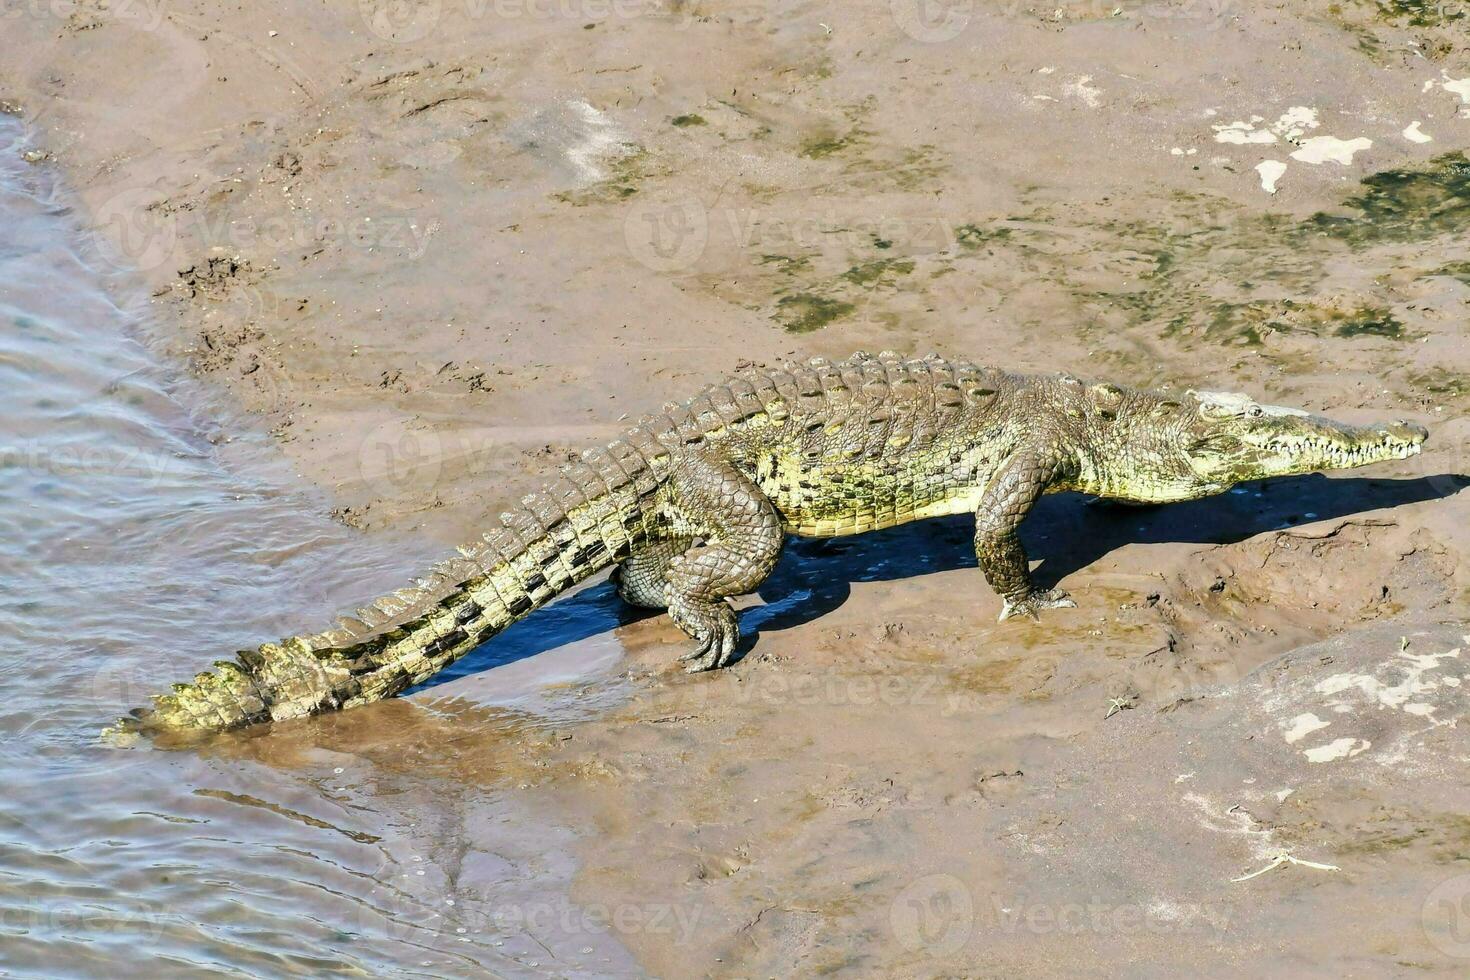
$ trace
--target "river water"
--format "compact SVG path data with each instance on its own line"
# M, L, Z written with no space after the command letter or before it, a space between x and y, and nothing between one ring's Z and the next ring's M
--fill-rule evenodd
M239 736L199 751L111 747L97 736L112 719L238 648L326 624L326 616L402 583L432 558L409 542L365 537L329 520L327 502L296 485L268 441L209 392L149 351L146 314L125 277L98 258L45 169L23 163L20 125L0 114L0 976L312 975L541 976L636 973L630 958L597 918L567 901L574 835L516 795L519 758L494 746L592 708L610 685L567 684L606 670L620 652L606 627L616 622L605 586L542 612L498 639L494 661L461 667L459 678L413 696L269 734Z

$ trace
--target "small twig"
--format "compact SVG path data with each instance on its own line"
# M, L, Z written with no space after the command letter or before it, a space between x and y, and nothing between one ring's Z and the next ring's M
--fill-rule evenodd
M1122 710L1133 709L1133 704L1134 696L1130 695L1122 697L1110 698L1108 709L1105 715L1105 720Z
M1319 870L1330 871L1341 871L1341 867L1327 864L1298 859L1285 851L1280 851L1268 865L1252 873L1232 879L1232 882L1242 882L1264 874L1276 868L1289 864L1298 865Z

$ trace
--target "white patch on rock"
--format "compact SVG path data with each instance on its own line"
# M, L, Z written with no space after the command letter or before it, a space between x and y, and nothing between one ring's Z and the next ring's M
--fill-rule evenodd
M1371 747L1371 742L1363 739L1344 737L1322 746L1310 749L1304 750L1303 754L1310 762L1317 763L1332 761L1357 755Z
M1288 797L1294 793L1294 788L1285 788L1278 791L1274 794L1278 802L1284 802Z
M1445 73L1443 79L1439 84L1445 90L1460 97L1463 103L1470 105L1470 75L1462 79L1452 79Z
M1436 707L1424 703L1420 698L1442 686L1457 686L1444 684L1448 677L1426 678L1426 674L1442 667L1441 660L1460 657L1460 647L1438 654L1414 654L1400 650L1393 659L1385 663L1381 671L1396 670L1404 672L1401 681L1389 685L1373 674L1334 674L1315 684L1315 692L1329 697L1356 690L1371 703L1383 708L1406 710L1411 701L1422 706L1411 713L1434 720L1433 713ZM1333 708L1346 706L1341 699Z
M1303 713L1292 719L1290 724L1284 733L1284 739L1289 744L1300 740L1313 732L1329 726L1330 722L1324 721L1312 713Z
M1287 170L1287 163L1275 160L1265 160L1258 164L1255 168L1259 174L1262 189L1273 195L1277 193L1277 183Z
M1226 124L1211 126L1216 132L1216 142L1238 144L1273 144L1280 138L1295 143L1307 130L1319 128L1317 109L1306 106L1292 106L1268 127L1257 127L1264 119L1260 116L1252 116L1249 121L1239 120Z
M1277 141L1276 135L1267 129L1257 130L1252 123L1244 121L1237 121L1227 124L1211 126L1216 132L1216 142L1242 145L1247 144L1271 144Z
M1196 808L1202 814L1201 825L1210 830L1220 833L1245 837L1255 857L1259 859L1268 859L1274 855L1277 849L1272 832L1269 828L1259 828L1252 816L1244 809L1237 807L1223 808L1204 795L1189 793L1183 796L1183 800Z
M1280 116L1272 128L1276 134L1289 141L1295 141L1309 129L1319 128L1318 114L1316 109L1304 106L1293 106Z
M1331 136L1321 136L1302 139L1300 148L1290 154L1293 159L1310 164L1321 164L1329 161L1344 165L1350 164L1355 154L1372 146L1374 141L1365 137L1344 140Z
M1089 107L1094 108L1100 105L1102 92L1099 88L1091 85L1092 75L1081 75L1073 82L1069 83L1063 87L1063 94L1080 100Z
M1415 120L1401 132L1403 137L1412 142L1421 144L1431 142L1433 138L1419 129L1421 124L1419 120Z
M619 158L628 155L629 150L618 127L603 113L585 101L572 99L567 105L583 124L581 139L568 146L565 152L567 157L584 181L593 182L604 179L606 173L601 164L602 160Z

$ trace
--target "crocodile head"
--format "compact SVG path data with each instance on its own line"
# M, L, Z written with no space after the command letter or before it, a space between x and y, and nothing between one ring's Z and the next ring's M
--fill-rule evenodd
M1423 426L1405 420L1357 427L1295 409L1260 404L1242 394L1192 391L1180 398L1100 386L1092 390L1092 402L1114 403L1088 414L1102 452L1085 453L1078 488L1101 496L1143 503L1161 503L1193 499L1217 493L1246 481L1354 467L1415 456L1429 433Z

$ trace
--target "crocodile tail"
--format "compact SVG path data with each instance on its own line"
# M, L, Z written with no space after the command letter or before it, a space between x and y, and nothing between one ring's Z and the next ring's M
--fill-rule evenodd
M500 515L502 526L466 547L412 587L386 596L322 634L294 637L248 650L160 696L152 709L136 709L112 731L216 732L358 706L391 697L423 681L577 583L624 559L646 538L658 479L654 464L629 441L620 441L563 469L561 480L523 499L520 509Z

